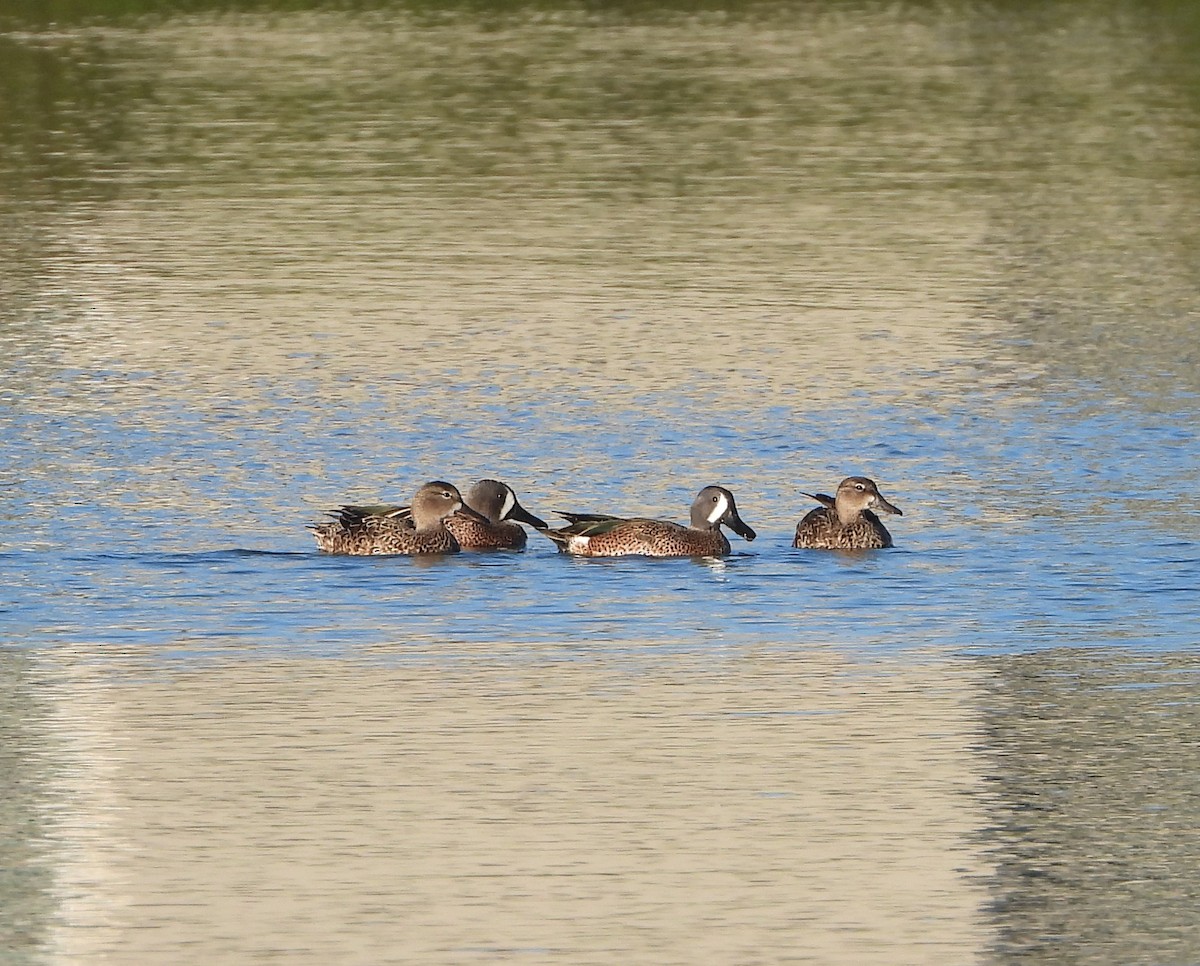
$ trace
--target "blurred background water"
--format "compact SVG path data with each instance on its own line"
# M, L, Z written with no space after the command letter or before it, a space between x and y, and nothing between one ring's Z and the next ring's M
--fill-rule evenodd
M7 962L1194 963L1200 958L1196 709L1197 637L1200 18L1190 4L1125 0L1029 3L220 3L63 2L0 7L0 732L0 931ZM526 553L436 560L320 557L304 527L339 502L404 500L427 478L507 480L531 511L602 510L681 518L703 484L727 484L760 538L721 561L572 561L535 534ZM893 551L857 557L792 550L789 537L809 498L852 472L870 475L899 507Z

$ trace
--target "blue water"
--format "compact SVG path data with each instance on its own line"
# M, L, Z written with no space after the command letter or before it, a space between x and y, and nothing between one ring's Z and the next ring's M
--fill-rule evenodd
M26 646L69 645L75 641L144 647L178 658L231 648L337 655L387 644L393 656L472 643L560 643L566 649L618 644L683 649L760 645L1015 652L1057 646L1119 645L1157 650L1192 646L1199 553L1195 539L1197 433L1184 418L1163 421L1129 403L1080 405L1083 387L1066 407L1053 400L987 421L982 397L963 400L978 411L939 413L904 404L872 408L866 397L846 411L799 418L768 399L760 409L718 418L692 439L686 423L696 410L664 393L653 410L596 413L585 398L557 404L554 415L592 443L585 457L591 469L558 484L544 465L561 465L576 437L538 431L534 405L512 417L499 472L467 417L414 449L383 413L357 412L315 437L330 410L224 401L217 410L190 411L147 397L135 412L62 417L8 410L4 621L11 639ZM355 495L322 478L314 463L351 486L360 467L367 478L407 474L377 498L405 499L420 470L467 484L478 475L503 475L533 510L595 509L683 518L694 489L711 481L730 485L760 538L751 544L733 537L734 555L718 561L573 560L533 533L527 552L438 559L341 559L317 554L303 525L320 518L312 494L323 494L327 507ZM810 503L801 491L833 488L841 472L871 472L906 515L891 522L896 548L861 556L791 549L791 529ZM848 454L818 476L795 480L788 466L815 452ZM688 462L686 475L649 456L657 450Z

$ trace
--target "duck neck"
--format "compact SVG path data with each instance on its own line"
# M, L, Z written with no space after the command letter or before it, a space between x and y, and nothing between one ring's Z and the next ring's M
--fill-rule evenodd
M848 526L854 523L863 515L861 510L847 505L841 501L837 501L835 512L841 525Z

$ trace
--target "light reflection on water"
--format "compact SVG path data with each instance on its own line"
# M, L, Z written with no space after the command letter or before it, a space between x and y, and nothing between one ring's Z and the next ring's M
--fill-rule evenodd
M1054 958L1062 936L1084 962L1192 962L1200 952L1186 898L1198 855L1162 831L1194 826L1190 747L1197 552L1194 158L1189 56L1137 7L1108 17L1065 4L1018 12L847 4L825 12L756 6L754 15L510 14L484 31L467 13L186 17L1 38L0 74L22 110L2 112L0 342L8 367L0 392L3 733L11 738L0 899L2 936L31 961L258 959L454 962L483 957L582 962L958 962ZM721 561L572 561L535 536L527 553L422 561L319 557L304 526L341 501L405 500L425 478L508 480L531 511L604 510L681 518L700 485L728 484L760 538ZM893 552L855 557L795 551L788 544L807 497L864 471L903 509ZM40 78L54 111L26 98Z
M961 875L976 867L965 837L975 820L963 747L973 725L955 686L922 689L911 667L856 668L835 654L769 650L687 655L612 651L602 645L570 661L535 645L472 651L405 664L254 659L157 670L138 657L84 654L49 697L56 706L48 725L70 767L49 792L59 804L53 839L61 851L61 917L52 939L64 956L116 955L149 962L193 942L216 957L255 958L297 950L314 962L354 943L356 961L457 962L473 950L540 950L554 962L748 960L764 947L807 949L816 961L887 961L938 940L929 961L957 962L970 947L979 896L960 887ZM846 740L847 728L879 740L872 750Z

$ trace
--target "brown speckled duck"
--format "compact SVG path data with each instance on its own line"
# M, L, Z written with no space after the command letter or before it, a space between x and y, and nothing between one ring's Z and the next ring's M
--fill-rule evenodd
M608 515L556 512L569 522L567 527L542 531L563 553L589 557L610 557L632 555L659 557L719 556L730 553L731 547L720 526L725 524L748 541L754 540L757 534L739 516L732 493L724 487L710 485L701 490L692 504L690 525L684 526L668 521L639 518L625 518Z
M849 477L840 482L835 498L824 494L804 494L824 505L809 512L798 524L792 546L799 548L846 550L879 549L893 546L891 536L873 509L902 516L902 511L883 498L873 480L863 477Z
M397 507L385 505L363 506L344 506L330 513L334 521L312 526L318 547L323 552L334 554L363 555L397 554L406 555L456 554L460 548L459 542L446 526L446 519L456 512L487 521L465 505L457 488L441 480L425 483L415 494L410 507Z
M446 527L455 537L463 550L481 551L506 549L523 550L527 542L527 533L516 521L526 523L539 530L545 530L549 524L527 511L519 502L512 488L498 480L484 479L474 484L465 496L465 504L479 516L469 516L463 512L454 513L445 520ZM391 507L386 509L393 518L411 524L412 516L408 507Z

